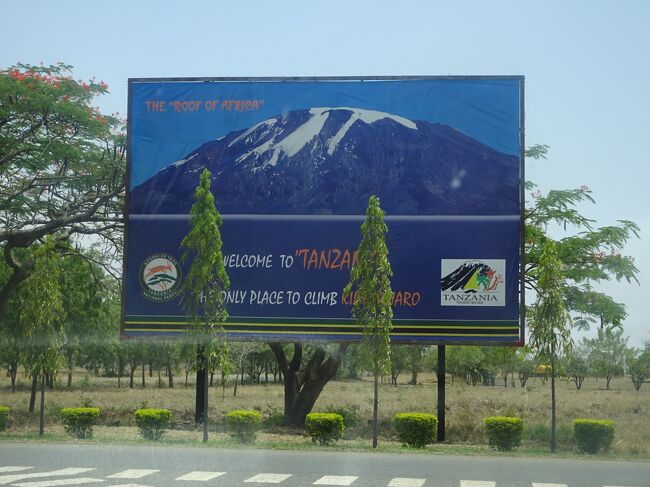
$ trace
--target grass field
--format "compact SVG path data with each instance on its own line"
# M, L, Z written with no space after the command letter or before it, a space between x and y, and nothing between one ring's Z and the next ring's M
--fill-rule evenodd
M139 407L159 407L173 409L176 429L168 435L168 440L180 443L200 441L193 425L194 391L193 382L186 388L179 376L173 389L157 387L157 378L147 378L147 387L128 389L128 380L122 380L122 388L118 390L116 378L88 377L82 370L75 374L73 390L60 389L46 392L47 431L55 438L63 438L63 431L57 412L62 407L90 404L102 408L100 425L96 430L96 437L107 440L138 440L132 412ZM521 417L524 423L524 440L521 450L534 452L547 447L550 436L550 384L539 379L530 379L524 388L519 386L504 388L502 380L494 387L478 385L474 387L456 380L452 386L448 377L447 392L447 442L460 448L485 450L486 441L482 423L483 417L497 415L513 415ZM577 391L572 382L558 381L558 440L560 451L574 452L572 420L578 418L611 419L615 421L616 434L610 456L650 459L650 384L645 384L636 392L628 378L615 379L605 391L605 381L591 378L585 381L582 390ZM223 414L232 409L258 409L268 418L261 439L272 445L287 446L308 443L302 432L281 428L277 423L283 407L283 385L270 383L240 386L234 398L232 384L228 385L223 396L221 387L210 388L210 425L218 441L229 443L223 434ZM371 378L355 381L334 381L327 384L313 411L339 410L344 412L354 425L348 428L344 445L362 447L370 437L369 421L372 409L372 387ZM421 411L436 412L437 388L432 374L420 374L418 385L383 385L380 390L380 440L397 448L391 419L396 412ZM28 414L29 381L21 376L19 390L12 394L3 370L0 379L0 404L12 407L12 425L0 438L31 438L38 429L38 414Z

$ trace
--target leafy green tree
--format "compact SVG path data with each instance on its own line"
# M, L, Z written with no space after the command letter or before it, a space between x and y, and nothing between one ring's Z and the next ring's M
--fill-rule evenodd
M590 369L585 347L578 347L566 356L564 362L564 366L565 374L573 380L577 390L580 390L585 379L589 375Z
M421 345L408 345L407 361L407 365L410 370L411 374L411 378L409 382L410 385L417 385L418 381L418 374L422 371L423 361L428 351L428 347Z
M514 374L516 368L517 358L517 349L513 347L484 347L484 352L486 356L486 366L495 372L500 374L504 382L504 387L507 387L508 376ZM513 385L514 388L514 379L512 379Z
M401 372L408 367L409 346L401 344L391 344L390 349L391 362L390 365L391 383L393 386L397 386L397 380Z
M650 347L646 347L646 349L639 353L635 353L630 357L627 365L628 373L633 383L635 390L638 391L642 385L650 376Z
M390 281L392 274L385 238L387 231L387 227L383 220L384 212L380 209L379 198L371 195L366 212L366 218L361 228L362 240L358 249L358 260L352 268L349 282L344 291L347 296L355 288L352 313L363 332L363 338L361 344L361 353L369 359L374 378L373 423L373 448L377 448L378 412L378 385L380 375L388 372L390 368L390 333L392 329L392 291Z
M44 435L45 379L47 373L53 373L58 367L62 331L60 325L60 318L64 311L62 294L60 288L61 260L49 247L54 244L49 238L46 243L36 248L34 252L34 271L32 277L28 281L24 282L21 290L20 319L25 326L27 343L26 351L27 361L31 367L32 378L41 377L40 393L39 436Z
M460 377L469 384L476 385L481 378L485 365L486 357L480 347L470 346L448 346L446 350L446 370L454 377Z
M20 252L35 246L47 236L54 236L60 242L92 234L103 246L102 256L113 256L121 249L122 213L125 165L125 139L122 122L117 117L102 115L92 104L96 96L107 92L106 83L92 81L86 82L74 80L70 66L60 63L53 66L35 66L20 64L0 71L0 248L11 273L0 280L0 322L5 312L10 294L34 271L35 252ZM111 273L110 259L102 259L102 264ZM57 245L51 245L51 252L60 250Z
M225 345L225 334L222 325L228 317L221 292L229 288L230 282L223 262L221 234L219 228L222 224L222 219L215 206L213 194L210 190L211 182L211 172L204 168L194 195L194 203L191 210L190 230L180 244L184 250L182 262L191 262L182 289L182 305L190 317L190 330L203 352L201 356L203 361L199 366L204 370L203 385L203 441L208 442L208 363L207 350L211 342L217 337ZM227 355L226 347L221 347L220 353Z
M627 348L627 338L623 336L624 330L620 329L615 330L610 328L598 329L597 337L590 339L584 338L583 343L587 351L588 361L591 369L596 376L605 378L606 382L606 389L609 390L611 380L615 377L623 376L625 371L625 364Z
M585 329L596 321L601 329L607 326L620 326L627 315L624 303L616 303L611 297L593 288L596 284L613 279L618 281L637 282L638 269L633 258L623 255L625 245L633 238L638 238L640 229L635 223L628 220L621 220L615 225L596 227L595 221L588 218L579 211L579 207L585 203L596 203L588 186L569 190L553 190L543 195L532 182L526 182L526 188L531 191L532 201L528 201L525 216L525 283L529 290L538 291L540 273L535 271L541 264L540 259L546 242L554 241L557 257L562 264L564 279L563 292L567 310L577 315L576 323ZM546 158L549 146L537 145L526 150L526 157L535 159ZM560 238L553 238L551 231L555 234L565 234Z
M566 308L564 291L565 277L563 271L563 265L557 254L554 241L547 240L544 245L539 256L538 266L532 271L536 276L537 299L528 315L528 319L530 338L530 346L536 351L539 358L549 361L551 366L551 451L556 451L556 388L555 384L557 357L559 352L570 350L572 343L571 336L570 317Z

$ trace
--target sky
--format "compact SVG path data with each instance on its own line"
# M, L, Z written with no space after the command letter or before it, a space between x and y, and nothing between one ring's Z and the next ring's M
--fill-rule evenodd
M114 1L106 2L33 0L29 2L2 1L3 40L0 44L0 68L19 62L48 64L61 61L74 66L75 78L95 78L108 82L110 93L96 101L105 113L127 112L127 78L147 77L458 75L525 75L526 145L549 144L548 160L527 162L525 175L543 191L589 186L597 202L580 208L598 226L611 225L620 219L632 220L641 227L641 238L631 241L624 253L636 258L640 284L605 283L596 287L627 305L629 316L623 324L631 346L639 346L650 337L650 321L647 317L650 273L649 239L650 217L643 202L650 178L650 152L646 148L650 127L650 2L645 0L607 1L589 0L529 2L515 1L409 1L358 0L302 1L283 0L265 1Z

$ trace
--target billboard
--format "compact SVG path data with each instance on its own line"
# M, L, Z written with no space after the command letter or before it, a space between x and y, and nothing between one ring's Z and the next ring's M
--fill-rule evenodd
M389 257L394 275L392 280L394 321L393 340L418 343L515 344L523 339L522 237L523 171L523 77L436 77L205 79L129 79L129 144L123 296L122 336L182 334L187 324L178 293L186 270L181 262L180 240L187 234L194 191L204 168L210 169L216 205L223 217L224 262L232 284L224 297L230 317L224 328L232 338L274 341L310 340L355 341L362 337L351 316L353 296L342 296L361 236L360 228L370 194L378 196L386 216Z

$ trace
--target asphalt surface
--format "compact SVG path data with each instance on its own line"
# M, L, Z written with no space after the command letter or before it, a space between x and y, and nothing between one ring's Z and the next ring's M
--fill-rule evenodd
M204 485L228 487L274 484L283 487L319 485L351 485L355 487L494 487L587 487L602 486L650 487L650 462L605 461L562 459L431 455L300 451L275 451L251 449L234 450L209 448L12 443L2 442L0 446L0 484L24 487L49 487L65 485L150 486L200 487Z

